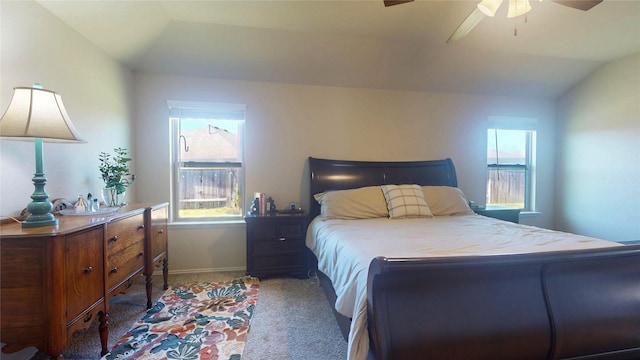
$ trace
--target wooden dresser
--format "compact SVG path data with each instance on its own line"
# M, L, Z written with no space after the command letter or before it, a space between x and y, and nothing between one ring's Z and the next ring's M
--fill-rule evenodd
M94 321L98 320L103 354L107 352L109 301L110 297L127 291L138 276L145 274L147 297L147 307L151 307L151 276L156 266L163 270L164 287L167 287L168 264L167 259L167 224L168 204L157 204L131 204L107 215L89 216L60 216L58 227L23 228L17 223L0 225L0 342L7 343L2 352L10 353L28 346L34 346L54 358L62 358L64 349L73 333L79 330L88 328Z

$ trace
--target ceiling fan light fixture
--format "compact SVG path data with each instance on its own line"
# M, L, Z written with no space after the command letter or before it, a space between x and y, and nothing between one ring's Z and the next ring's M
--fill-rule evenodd
M491 17L495 16L496 13L498 9L504 0L482 0L479 4L478 2L477 8L483 13L488 16Z
M528 0L509 0L509 4L507 18L511 18L520 16L525 14L531 10L531 6Z

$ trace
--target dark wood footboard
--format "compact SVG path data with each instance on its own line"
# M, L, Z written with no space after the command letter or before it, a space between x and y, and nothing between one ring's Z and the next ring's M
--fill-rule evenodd
M378 360L393 359L634 359L640 358L640 245L602 249L516 255L419 259L397 259L375 258L370 265L368 281L368 324L371 341Z

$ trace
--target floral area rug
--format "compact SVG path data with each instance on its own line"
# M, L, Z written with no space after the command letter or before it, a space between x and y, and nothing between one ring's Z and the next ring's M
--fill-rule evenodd
M259 282L257 278L248 277L217 283L200 283L169 288L152 308L148 310L145 316L134 324L131 329L116 342L111 352L104 356L102 360L128 359L240 360L250 323L257 301Z

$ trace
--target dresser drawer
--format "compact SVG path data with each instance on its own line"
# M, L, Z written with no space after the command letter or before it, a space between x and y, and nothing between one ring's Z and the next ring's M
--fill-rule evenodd
M126 247L116 252L110 252L107 261L108 283L108 288L111 289L136 272L143 269L145 263L144 250L144 242L141 240L133 242L128 242Z
M127 246L127 243L143 240L145 236L145 231L144 216L143 213L118 220L107 224L107 233L106 237L109 252L116 252Z
M154 259L158 256L167 251L167 220L168 216L167 212L167 206L163 207L152 210L151 217L152 228L150 236L151 240L151 251L152 259Z
M103 282L104 277L103 260L103 227L98 227L93 230L77 233L67 237L65 240L65 272L66 308L67 320L71 321L84 311L103 298L104 294Z

